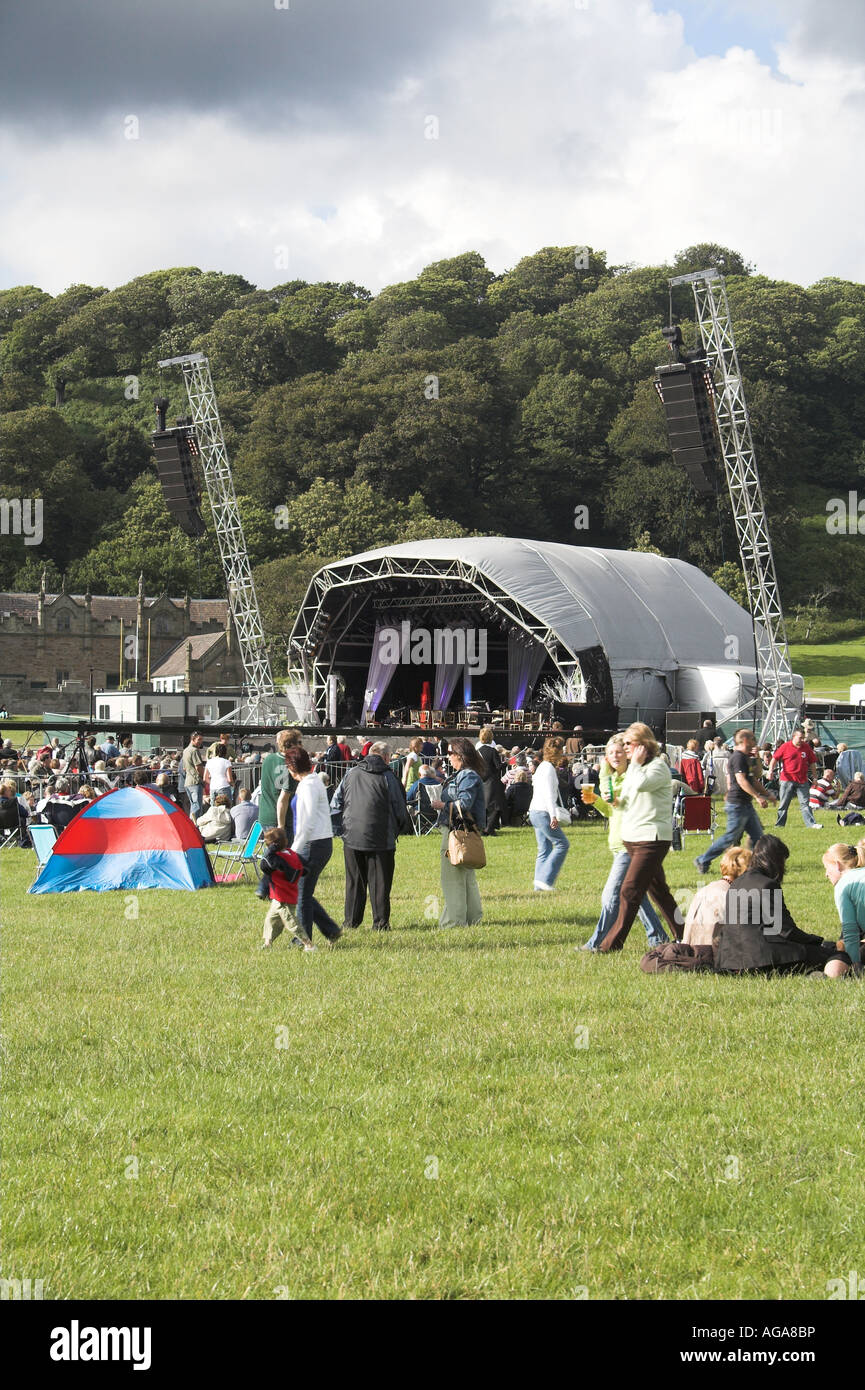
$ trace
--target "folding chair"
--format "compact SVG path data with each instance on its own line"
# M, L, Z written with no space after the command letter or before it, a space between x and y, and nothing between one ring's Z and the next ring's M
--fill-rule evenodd
M683 837L688 833L707 833L714 839L715 826L716 822L713 801L710 796L683 796L681 798L681 832Z
M0 816L0 850L19 842L20 819L18 801L10 799L9 803Z
M435 829L437 818L437 813L431 805L429 789L419 782L417 798L409 805L409 810L416 836L420 837L430 833Z
M245 880L247 868L251 865L257 877L256 852L263 830L262 824L256 820L251 827L245 842L225 842L223 847L230 852L226 855L219 855L223 845L217 844L212 852L212 862L214 870L220 866L226 869L235 869L239 864L241 872L232 872L214 873L215 881L222 883L230 883Z
M51 856L57 837L57 833L53 825L47 824L31 824L27 828L36 853L38 862L36 875L37 879L42 868Z

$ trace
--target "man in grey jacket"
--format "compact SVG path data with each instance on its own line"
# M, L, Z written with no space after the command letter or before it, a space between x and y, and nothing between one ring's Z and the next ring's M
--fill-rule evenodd
M402 787L388 766L390 747L383 743L375 743L361 762L347 773L337 790L331 804L331 814L341 826L346 876L345 893L344 928L357 928L363 920L368 892L372 909L374 930L390 930L390 896L394 873L396 841L399 835L413 833Z

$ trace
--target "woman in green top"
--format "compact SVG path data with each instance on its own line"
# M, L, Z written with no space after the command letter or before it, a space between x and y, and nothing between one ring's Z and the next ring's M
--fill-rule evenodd
M601 798L594 798L592 803L598 812L609 819L609 847L613 855L613 863L602 893L600 917L591 938L581 949L594 952L617 918L619 908L620 890L630 862L630 855L623 845L621 835L622 808L613 804L619 798L628 764L622 737L616 734L608 742L605 750L606 756L601 768L600 782ZM649 898L645 895L640 906L638 915L646 930L648 944L651 948L669 940Z

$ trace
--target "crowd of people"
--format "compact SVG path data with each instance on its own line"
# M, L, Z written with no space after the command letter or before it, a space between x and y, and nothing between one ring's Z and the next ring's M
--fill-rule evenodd
M802 933L789 915L782 888L789 850L777 836L765 833L755 808L777 803L776 826L782 827L795 798L808 829L823 829L814 812L836 809L839 822L865 823L865 775L861 754L840 744L831 756L807 728L797 729L777 747L758 748L751 730L738 729L729 749L719 737L689 741L675 767L647 725L637 722L596 751L577 735L553 734L538 748L502 747L488 725L477 739L414 737L403 750L366 737L356 749L336 734L314 755L303 748L300 730L281 729L271 752L237 752L226 731L205 748L202 734L194 732L182 752L135 753L130 737L63 746L58 738L26 755L6 741L0 749L0 828L9 830L17 820L22 845L33 820L47 821L60 832L91 799L119 785L144 785L182 802L207 844L244 841L258 823L263 836L258 894L268 902L263 947L290 928L292 945L314 951L314 928L330 943L362 924L369 900L373 931L389 931L398 839L415 833L422 812L431 817L441 839L439 926L477 925L483 911L476 867L451 857L451 833L456 824L489 838L506 826L530 825L536 834L533 892L554 893L572 843L562 827L590 816L605 820L612 864L600 894L598 920L582 950L603 955L621 950L637 917L644 928L650 953L676 942L684 950L710 952L712 967L726 973L807 968L832 976L861 971L865 915L865 842L832 845L822 859L834 892L842 935L835 940ZM697 891L684 918L666 880L664 862L673 845L676 798L714 793L723 796L726 828L693 862L701 876L720 858L720 877ZM345 880L342 925L336 922L314 895L318 880L333 855L334 834L342 837ZM243 768L257 762L257 786L240 785ZM86 759L88 778L74 788Z

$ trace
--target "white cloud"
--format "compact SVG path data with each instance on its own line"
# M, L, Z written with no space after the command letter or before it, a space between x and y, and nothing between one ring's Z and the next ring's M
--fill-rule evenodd
M270 121L257 128L231 114L169 118L142 110L139 140L124 140L120 115L88 133L70 131L52 141L7 131L1 147L6 183L1 228L8 284L33 282L55 292L76 280L112 285L158 267L181 264L239 272L265 287L289 278L355 280L372 288L411 275L431 260L470 248L482 251L497 272L544 245L586 243L607 249L612 261L660 262L693 241L715 239L744 252L766 273L807 283L828 273L865 280L865 256L858 233L863 201L856 176L863 133L864 70L828 47L813 59L795 37L780 48L776 73L743 49L699 60L685 43L680 15L656 12L647 0L593 0L585 11L566 0L500 0L483 35L459 33L426 64L422 53L407 71L397 67L362 117L286 129ZM425 139L425 117L438 116L439 139ZM277 264L277 247L289 246L289 268Z

